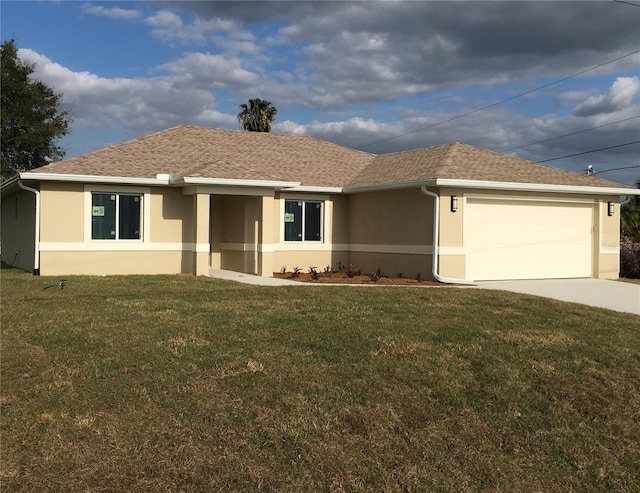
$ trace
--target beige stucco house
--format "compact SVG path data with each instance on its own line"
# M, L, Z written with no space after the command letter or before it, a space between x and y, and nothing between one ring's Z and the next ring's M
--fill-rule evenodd
M390 275L401 273L445 280L477 280L590 277L617 278L619 262L619 205L621 196L640 193L637 189L458 143L384 155L373 155L304 136L259 133L181 126L26 172L2 184L1 258L3 262L43 275L192 273L200 276L220 268L268 276L284 267L290 269L353 264L364 272L379 269Z

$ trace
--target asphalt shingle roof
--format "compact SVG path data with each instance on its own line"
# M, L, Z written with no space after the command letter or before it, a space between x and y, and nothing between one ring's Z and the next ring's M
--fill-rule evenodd
M540 184L626 188L619 184L459 143L454 143L383 155L375 155L304 136L238 131L189 126L178 126L137 139L41 167L33 172L101 176L117 176L131 178L155 178L158 173L170 174L176 177L194 177L216 179L267 180L300 182L302 186L335 187L361 187L436 179L451 179Z

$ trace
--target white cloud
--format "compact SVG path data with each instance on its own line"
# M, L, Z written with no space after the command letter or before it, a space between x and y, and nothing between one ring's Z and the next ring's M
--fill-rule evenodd
M139 11L130 9L124 9L116 7L108 8L87 3L82 6L82 11L87 14L121 20L134 20L142 16Z
M214 55L207 53L192 53L178 60L163 65L158 68L170 71L174 74L174 82L176 87L187 88L195 88L207 90L222 89L240 89L258 83L260 79L257 75L244 69L239 58L229 58L219 55Z
M204 43L215 35L232 33L239 30L235 22L218 18L204 19L198 17L191 23L184 23L181 17L174 13L168 10L163 10L147 18L145 22L152 27L152 33L159 38L169 42L175 39L184 42ZM235 38L240 35L234 34Z
M173 78L130 79L124 78L105 78L89 72L74 72L29 49L20 49L18 53L21 59L35 64L34 77L44 82L56 91L63 94L63 104L71 110L72 129L105 128L114 128L121 126L138 135L148 133L179 124L193 124L215 126L228 126L235 121L235 116L226 115L217 111L213 94L208 90L176 84Z
M629 106L636 95L640 93L640 78L636 76L634 77L618 77L612 85L607 93L590 97L576 108L573 113L575 116L588 116L605 113L606 114L622 110Z

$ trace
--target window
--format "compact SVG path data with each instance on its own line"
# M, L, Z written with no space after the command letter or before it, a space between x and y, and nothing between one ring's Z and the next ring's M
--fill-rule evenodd
M91 239L96 240L142 240L141 233L142 194L92 193L91 208Z
M284 219L285 227L285 241L322 241L322 207L323 203L318 201L305 201L285 200L285 207Z

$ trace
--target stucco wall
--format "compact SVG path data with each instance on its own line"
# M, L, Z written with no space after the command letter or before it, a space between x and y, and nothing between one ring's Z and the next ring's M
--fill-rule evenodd
M149 241L153 243L174 242L192 243L193 219L192 209L193 207L193 197L183 195L181 189L177 188L173 189L169 188L152 188L150 191L150 216L151 220L150 235Z
M181 189L147 187L70 184L55 182L43 182L41 197L41 240L40 271L41 275L85 274L90 275L139 274L193 273L195 240L194 233L193 196L184 196ZM144 197L143 206L142 237L141 241L91 240L90 193L95 190L117 193L142 193Z
M431 256L433 236L433 198L422 193L420 189L401 190L353 194L349 196L349 210L348 215L350 252L348 262L364 272L374 272L379 268L389 275L396 275L401 272L406 275L414 276L419 271L426 280L430 276Z

